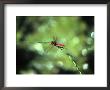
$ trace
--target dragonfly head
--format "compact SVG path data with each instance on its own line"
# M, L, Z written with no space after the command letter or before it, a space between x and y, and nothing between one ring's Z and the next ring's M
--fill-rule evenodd
M57 42L56 44L56 41L52 41L51 44L55 46L56 46Z

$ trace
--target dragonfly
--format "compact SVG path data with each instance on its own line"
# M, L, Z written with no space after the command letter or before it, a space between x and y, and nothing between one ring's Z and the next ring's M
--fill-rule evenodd
M37 42L40 43L47 43L51 45L53 48L53 46L58 48L62 50L63 50L65 45L63 43L59 43L57 39L57 37L53 37L53 40L49 42ZM50 48L51 48L51 47L50 46Z

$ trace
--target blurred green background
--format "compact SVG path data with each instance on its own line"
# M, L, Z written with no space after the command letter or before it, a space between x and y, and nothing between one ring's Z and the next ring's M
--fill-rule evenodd
M94 16L17 16L16 19L16 74L94 74ZM49 43L41 43L44 42L50 42L54 40L54 38L57 38L57 42L65 45L63 49L62 50L59 48L54 46Z

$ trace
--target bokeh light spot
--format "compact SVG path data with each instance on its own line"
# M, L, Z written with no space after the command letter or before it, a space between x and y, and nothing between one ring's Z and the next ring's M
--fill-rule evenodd
M92 32L91 35L92 38L94 38L94 32Z
M83 66L83 69L86 70L88 69L88 64L86 62Z
M78 44L80 41L78 37L74 37L73 40L74 45Z
M44 50L42 44L38 43L35 43L35 45L34 43L32 47L34 47L32 48L38 51L38 53L42 55L44 52Z
M87 55L87 49L83 49L82 51L82 55L85 56Z

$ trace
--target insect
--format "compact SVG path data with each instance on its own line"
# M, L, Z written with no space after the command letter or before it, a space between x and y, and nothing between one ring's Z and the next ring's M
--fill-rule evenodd
M49 42L37 42L40 43L47 43L51 44L51 45L61 49L62 50L63 50L65 45L62 43L57 42L57 38L55 37L53 37L53 40Z
M55 41L51 41L50 44L59 48L62 50L64 48L64 44L59 43Z

